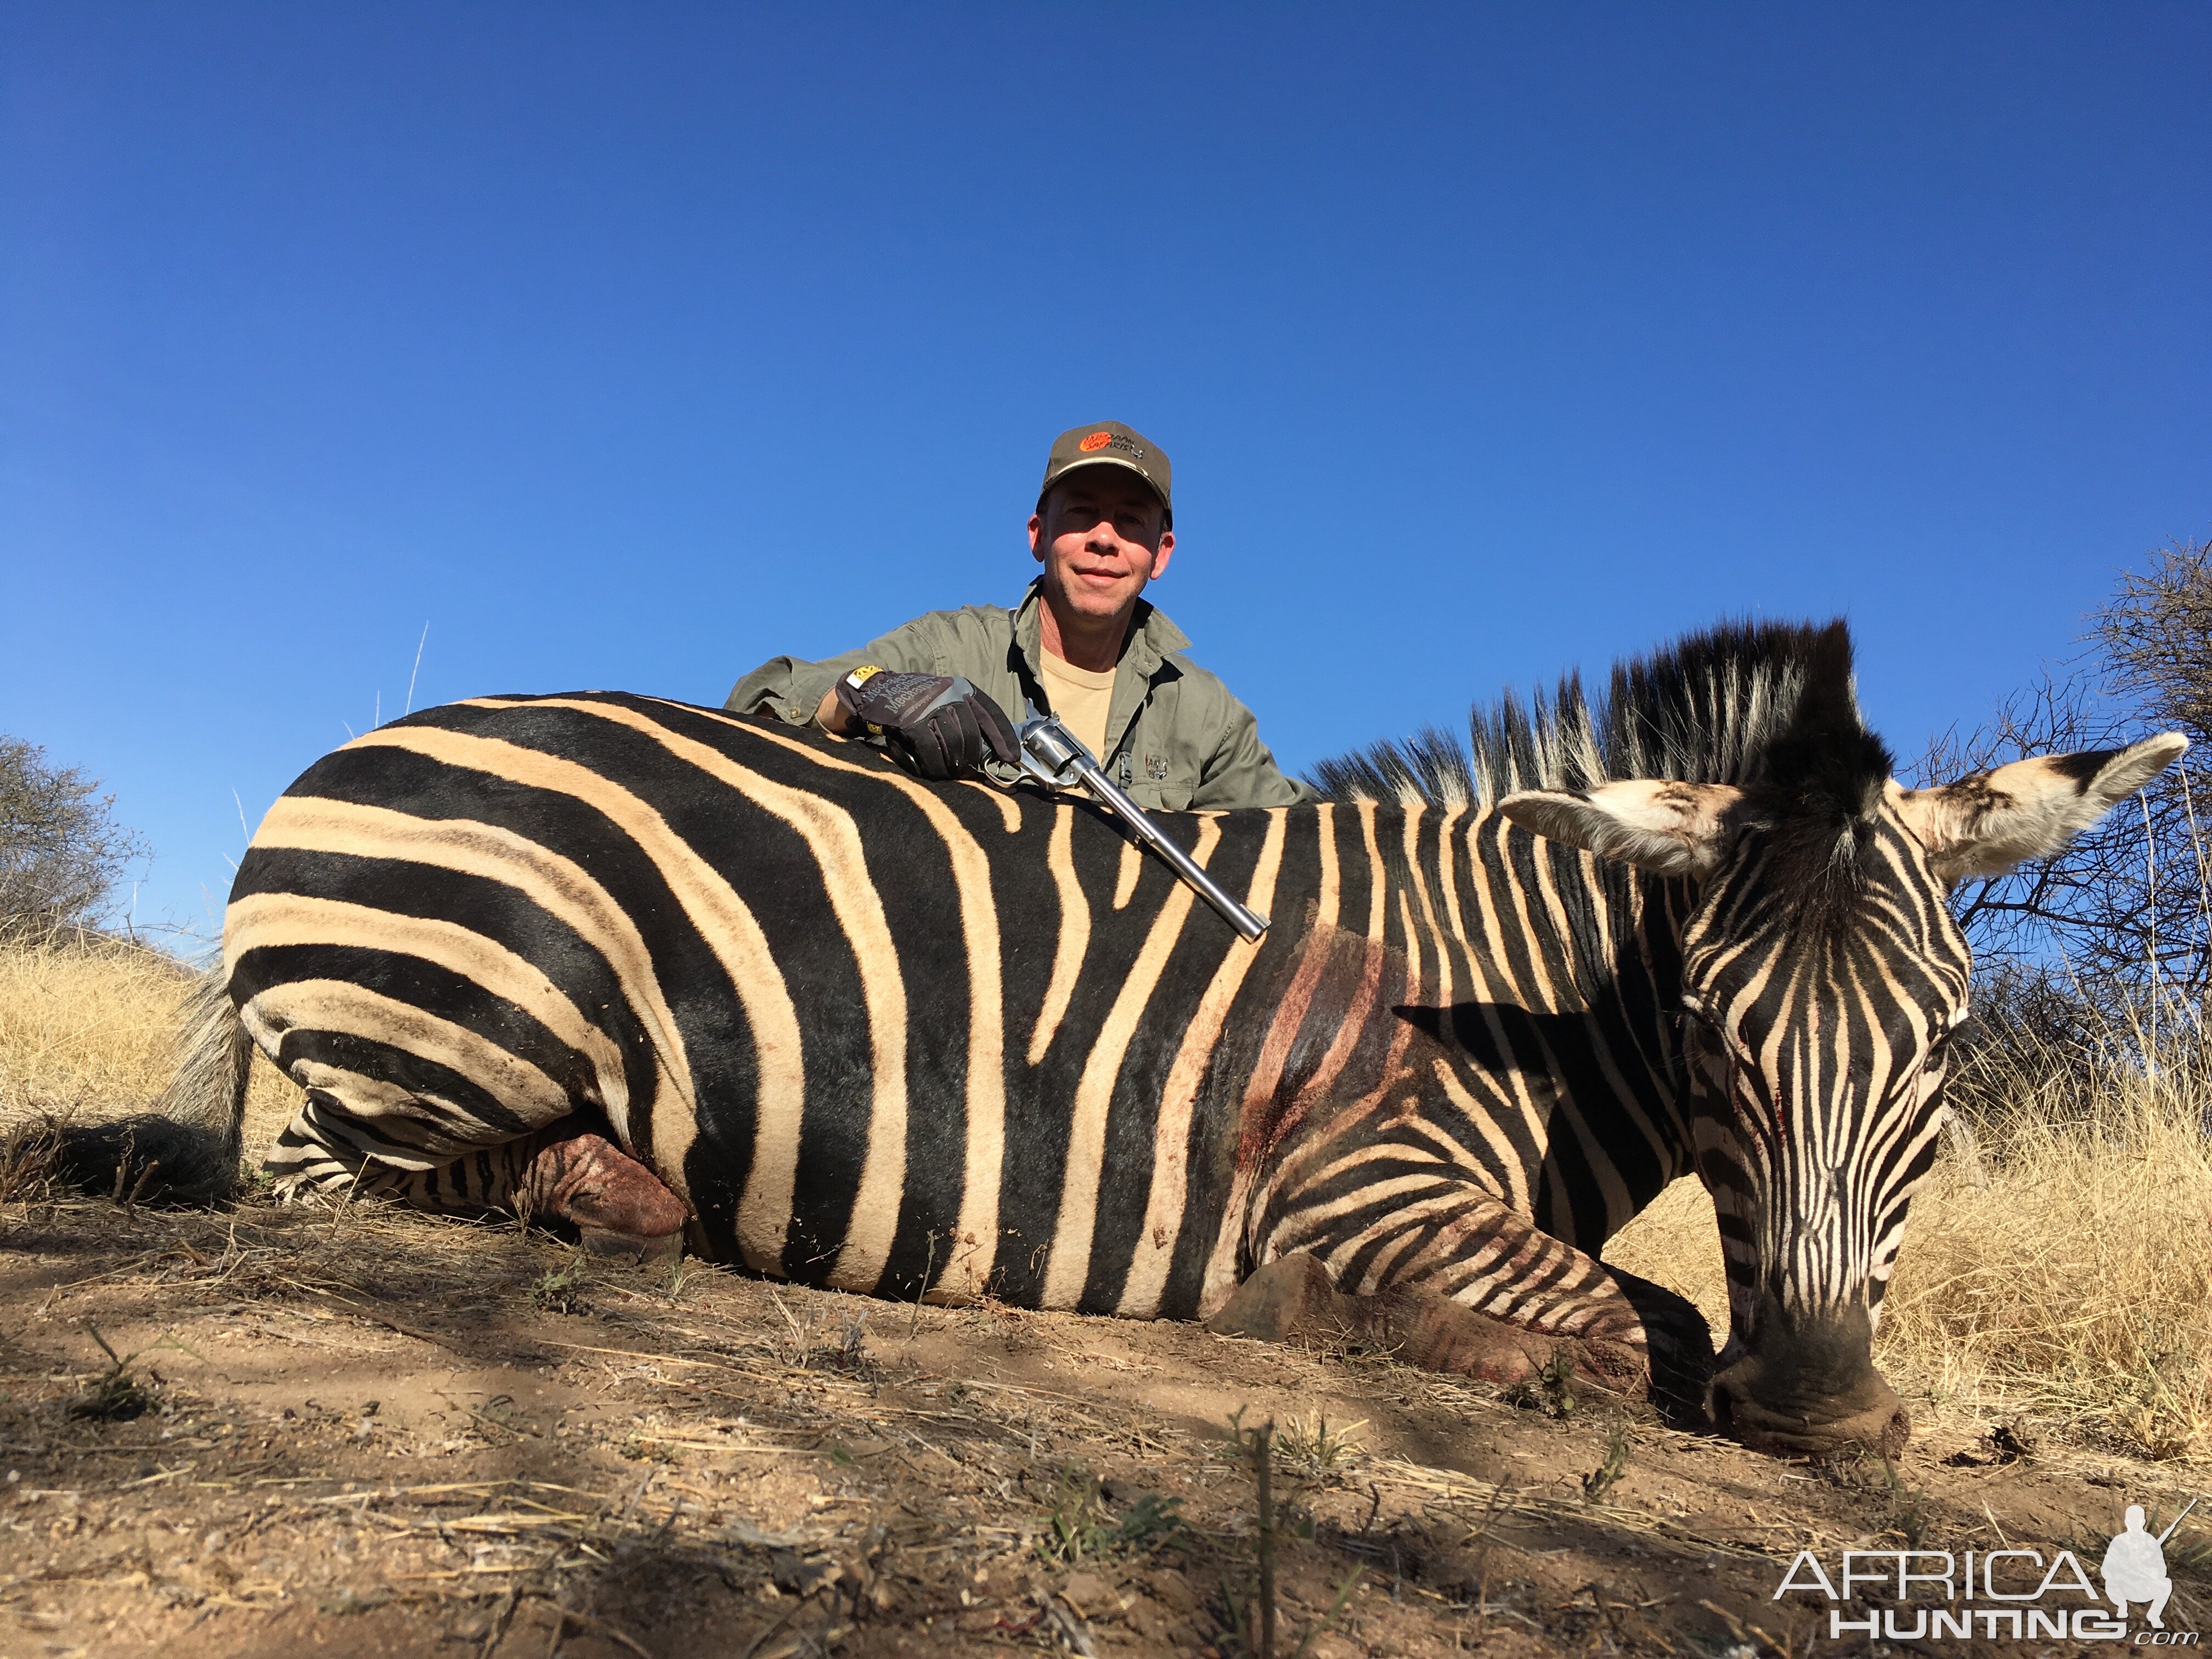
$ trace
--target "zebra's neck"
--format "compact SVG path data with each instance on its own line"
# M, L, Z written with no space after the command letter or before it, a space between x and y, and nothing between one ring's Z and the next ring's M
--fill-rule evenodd
M1322 809L1320 889L1282 975L1268 1031L1247 1075L1239 1140L1254 1180L1243 1231L1248 1258L1298 1246L1267 1237L1278 1215L1312 1218L1315 1203L1290 1195L1322 1170L1431 1158L1455 1165L1553 1236L1592 1251L1691 1164L1687 1079L1675 1020L1684 890L1532 838L1493 813L1357 804Z

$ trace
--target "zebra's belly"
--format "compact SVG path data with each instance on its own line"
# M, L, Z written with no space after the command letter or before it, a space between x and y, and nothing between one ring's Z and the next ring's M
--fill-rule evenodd
M958 1306L993 1299L1017 1307L1142 1316L1193 1317L1200 1310L1203 1271L1219 1230L1219 1206L1192 1194L1182 1159L1161 1159L1109 1110L1107 1134L1086 1147L1076 1094L1005 1079L1004 1109L979 1122L972 1091L959 1078L911 1080L896 1135L883 1112L856 1109L860 1103L810 1099L803 1111L773 1127L764 1115L701 1106L698 1133L681 1157L655 1161L698 1215L694 1240L706 1253L764 1274L860 1294Z

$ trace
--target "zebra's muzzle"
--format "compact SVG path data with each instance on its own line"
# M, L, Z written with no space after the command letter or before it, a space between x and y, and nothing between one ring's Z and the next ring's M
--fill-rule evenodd
M1910 1435L1910 1417L1903 1403L1871 1362L1871 1323L1862 1308L1803 1324L1790 1320L1771 1300L1761 1308L1755 1334L1742 1356L1714 1376L1711 1413L1717 1427L1751 1449L1784 1456L1819 1455L1862 1445L1890 1458L1900 1454Z

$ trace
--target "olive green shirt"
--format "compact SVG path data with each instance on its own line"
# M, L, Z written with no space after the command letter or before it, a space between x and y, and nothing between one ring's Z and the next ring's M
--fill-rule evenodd
M1157 811L1207 810L1295 805L1316 799L1307 785L1285 776L1258 734L1255 717L1216 677L1182 654L1190 641L1164 614L1140 599L1117 670L1107 726L1104 769L1139 805ZM738 682L725 706L734 712L770 714L793 725L808 725L838 678L855 666L872 663L894 671L963 676L995 700L1017 725L1029 706L1047 713L1050 704L1040 675L1042 594L1035 580L1018 609L978 606L925 614L854 651L818 662L775 657Z

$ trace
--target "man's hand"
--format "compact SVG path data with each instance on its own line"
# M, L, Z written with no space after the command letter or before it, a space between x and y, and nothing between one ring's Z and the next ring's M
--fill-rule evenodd
M865 665L839 679L833 694L844 730L861 729L884 738L893 757L923 777L942 781L980 769L987 758L1018 764L1020 750L1011 722L994 700L962 677L897 672Z

